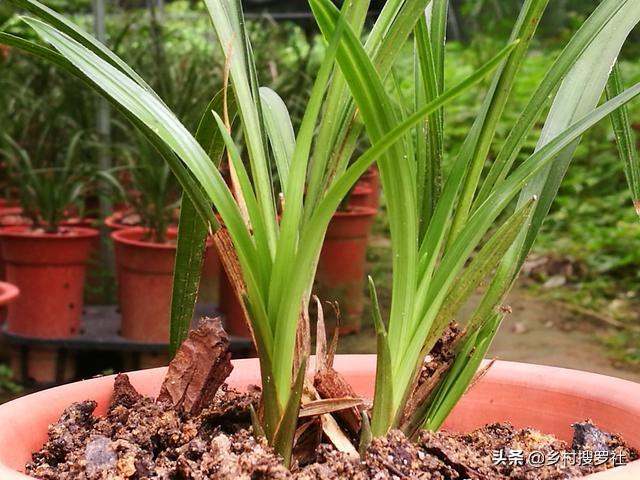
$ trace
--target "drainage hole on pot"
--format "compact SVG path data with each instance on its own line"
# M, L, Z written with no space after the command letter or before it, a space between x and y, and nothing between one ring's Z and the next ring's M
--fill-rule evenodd
M69 303L69 309L73 310L75 308L75 304L73 303Z
M70 284L67 282L64 283L64 288L67 289L71 288L70 287Z

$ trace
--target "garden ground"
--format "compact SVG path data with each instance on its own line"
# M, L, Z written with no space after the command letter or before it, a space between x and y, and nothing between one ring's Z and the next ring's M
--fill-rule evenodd
M506 302L512 309L512 313L506 317L488 354L489 358L557 366L600 373L640 382L640 366L616 360L618 353L605 345L619 334L620 329L607 322L616 322L605 315L582 308L577 313L575 305L552 299L538 289L532 289L528 282L521 281L514 289ZM376 283L382 308L388 308L390 296L390 244L383 235L375 234L371 240L368 255L368 269ZM343 336L339 343L339 353L375 353L375 333L372 325L365 322L370 315L365 311L363 329L359 334ZM472 300L462 313L463 318L473 305ZM375 227L376 231L382 226L378 223Z
M534 296L524 287L517 287L510 296L508 303L513 308L513 313L507 317L489 352L490 358L564 367L609 375L635 381L640 381L640 368L613 360L601 339L616 332L614 328L602 323L594 317L575 314L559 303ZM339 343L339 351L343 353L373 353L375 349L375 333L372 327L367 324L359 334L344 336Z

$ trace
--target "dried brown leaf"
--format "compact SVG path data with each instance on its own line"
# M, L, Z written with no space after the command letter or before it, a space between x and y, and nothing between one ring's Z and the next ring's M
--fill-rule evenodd
M360 398L345 397L347 398L336 398L315 400L302 405L299 413L299 417L304 417L315 416L361 406L365 404L365 399Z

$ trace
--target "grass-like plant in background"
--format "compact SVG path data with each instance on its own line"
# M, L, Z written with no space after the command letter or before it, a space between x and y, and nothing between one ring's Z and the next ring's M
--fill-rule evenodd
M107 97L148 138L171 168L185 191L182 202L172 313L172 349L183 339L191 318L205 236L219 227L212 205L220 215L234 247L242 273L245 302L260 360L262 379L262 405L259 429L289 463L302 391L306 361L304 350L296 349L296 332L305 322L315 268L328 222L351 187L372 163L377 161L387 202L393 253L392 309L386 323L378 311L373 281L371 288L378 339L378 364L370 433L381 436L394 427L411 435L421 427L438 428L469 384L506 312L499 307L536 235L582 133L640 93L640 85L619 93L596 109L611 68L629 31L640 20L640 5L634 0L604 0L568 43L535 91L493 163L486 156L547 0L526 0L507 47L456 87L446 88L443 71L447 5L446 0L389 0L363 44L360 40L369 2L347 2L340 13L329 0L309 0L327 47L298 132L293 131L286 107L275 92L259 86L239 0L205 0L221 49L225 52L231 89L220 93L205 107L198 131L192 136L160 99L134 71L93 38L35 0L9 0L40 18L24 18L53 49L7 34L0 34L1 42L52 61ZM444 105L495 70L483 104L460 153L446 169L443 165ZM437 374L426 391L415 389L422 362L448 325L458 318L458 309L482 281L489 284L481 302L453 342L457 357ZM415 45L414 98L409 102L394 95L391 81L394 59L410 37ZM537 150L519 165L513 165L525 140L555 94ZM226 150L235 174L232 192L216 168ZM279 222L271 171L274 163L284 202ZM356 158L352 158L359 139L366 135L372 146ZM234 141L241 130L247 166ZM503 214L518 196L515 212Z
M41 229L46 233L58 233L62 222L69 213L69 209L74 209L74 216L82 217L84 210L84 197L94 187L96 176L95 167L81 158L82 140L83 131L75 133L66 149L60 152L50 148L51 135L46 132L36 141L36 149L30 153L6 134L0 137L0 156L6 163L10 184L16 191L22 210L22 215L29 220L34 231Z
M168 165L158 156L156 151L143 135L134 130L134 148L126 146L121 150L129 177L125 185L118 185L118 191L126 203L140 219L139 225L147 230L146 240L158 243L165 243L167 236L167 229L175 224L179 195L179 189Z

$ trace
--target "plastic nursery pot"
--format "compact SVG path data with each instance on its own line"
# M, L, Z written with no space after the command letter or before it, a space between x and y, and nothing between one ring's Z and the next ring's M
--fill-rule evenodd
M31 222L29 219L22 216L22 208L14 206L10 206L12 207L0 208L0 228L15 226L30 226Z
M0 228L23 225L30 225L29 220L21 216L23 211L20 207L10 206L0 206ZM5 266L0 250L0 280L6 279Z
M636 427L640 421L640 384L601 375L558 368L518 363L496 361L483 378L467 392L454 410L443 428L460 432L469 431L489 423L507 421L518 427L532 427L570 442L572 433L571 424L590 417L601 429L621 433L627 441L636 448L640 447L640 430ZM30 395L0 406L0 477L4 480L21 480L27 478L22 472L32 453L40 448L46 439L48 425L56 421L64 410L73 402L91 399L98 401L97 415L104 414L111 398L114 376L109 376L66 385ZM359 396L372 398L375 370L375 357L371 355L337 355L334 367L345 375ZM242 389L260 382L258 359L234 360L234 369L228 381L231 387ZM167 368L159 368L129 373L132 385L143 395L157 396ZM591 480L637 480L640 476L640 460L627 465L585 477Z
M337 212L333 217L328 227L318 264L316 276L316 294L324 301L338 301L341 315L340 326L340 333L344 334L359 331L360 327L360 320L364 307L364 297L363 293L365 278L366 252L370 227L377 211L369 207L354 207L349 210Z
M204 303L209 304L215 304L219 303L220 278L222 267L217 252L215 248L208 248L205 253L199 291L199 300Z
M6 282L0 282L0 325L2 325L6 319L7 311L6 309L8 304L14 301L19 295L19 290L16 286Z
M170 306L176 246L177 229L169 229L167 233L167 243L160 244L145 240L149 232L141 227L114 231L111 236L114 242L117 269L119 300L121 316L121 335L132 340L161 343L167 343L169 339ZM212 245L209 239L208 246Z
M117 211L112 214L104 219L105 224L112 232L114 231L123 230L136 227L138 225L129 225L121 223L126 214L124 211Z
M352 191L349 197L348 202L349 207L370 207L371 201L371 197L373 194L373 190L367 183L358 182Z
M245 338L252 337L245 318L244 311L240 302L236 296L227 273L222 266L220 266L219 289L219 303L218 307L220 311L224 316L224 326L229 335Z
M371 188L371 194L369 197L369 203L366 205L377 210L379 206L380 188L380 182L379 173L377 165L372 165L362 176L360 180L357 185L365 185Z
M75 377L75 357L72 352L62 350L56 348L42 347L11 346L10 364L14 379L19 382L34 384L38 386L47 386L70 382Z
M20 297L8 307L7 327L10 332L18 335L43 338L62 338L79 334L83 303L83 291L86 266L93 241L99 235L96 230L78 227L67 227L63 233L54 234L31 232L30 227L18 226L0 229L0 238L2 253L6 268L6 279L20 289L21 293Z
M101 241L99 235L92 241L91 250L87 266L85 297L85 303L94 305L99 304L104 304L103 291L104 274L102 268ZM61 221L60 225L66 227L85 227L98 229L99 225L98 220L94 218L88 218L70 217Z
M16 213L20 214L21 213L21 209L14 201L10 201L6 199L2 198L0 198L0 216L4 216L7 212L12 213L18 212Z
M250 338L251 334L245 316L242 306L234 291L229 278L220 259L220 253L214 243L213 253L214 251L219 263L219 281L218 310L224 315L224 327L229 335L244 338ZM222 225L222 219L218 216L218 219Z

